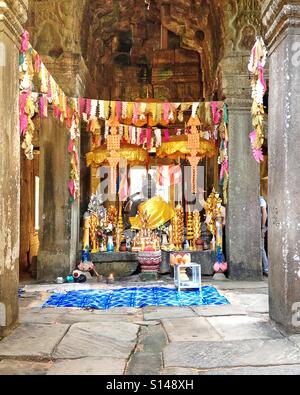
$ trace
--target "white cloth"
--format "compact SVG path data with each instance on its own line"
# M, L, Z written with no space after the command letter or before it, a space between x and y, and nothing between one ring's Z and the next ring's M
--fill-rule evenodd
M103 100L99 100L99 118L104 119L105 119L105 105Z
M260 198L260 207L263 208L267 208L267 203L265 199L263 198L265 197L260 196L259 200Z
M90 116L91 118L95 118L96 116L97 109L98 103L98 101L93 99L92 101L91 99L91 111Z

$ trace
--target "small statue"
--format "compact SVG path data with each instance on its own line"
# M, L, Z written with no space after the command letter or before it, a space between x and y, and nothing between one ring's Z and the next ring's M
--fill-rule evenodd
M99 224L99 220L97 214L93 213L90 217L90 237L92 253L96 253L99 252L99 244L97 235L97 231Z

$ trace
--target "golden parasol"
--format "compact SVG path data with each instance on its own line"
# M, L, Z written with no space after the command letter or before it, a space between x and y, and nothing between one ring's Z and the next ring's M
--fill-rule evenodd
M149 156L146 150L142 148L132 144L122 144L120 150L117 151L119 157L127 160L129 165L135 165L148 163L149 159ZM101 165L108 164L108 157L110 157L111 152L107 150L107 146L103 145L86 154L86 158L87 166L98 167Z
M191 150L188 147L188 138L185 134L184 136L172 136L169 142L165 142L158 148L156 153L157 157L161 158L176 159L180 158L181 159L186 159L191 154ZM200 138L200 143L198 153L202 160L205 157L211 158L217 155L218 151L213 141Z

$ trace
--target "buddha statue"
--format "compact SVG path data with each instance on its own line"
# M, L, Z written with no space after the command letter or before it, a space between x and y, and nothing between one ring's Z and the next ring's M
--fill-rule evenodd
M140 201L136 202L136 217L131 216L129 219L130 224L132 229L139 230L143 228L143 224L140 219L144 218L147 214L147 228L152 230L157 229L168 222L174 217L175 213L173 209L161 196L157 195L153 197L149 197L155 195L156 189L154 181L148 179L146 183L145 182L142 189L143 197Z
M166 202L164 200L161 196L156 196L140 204L138 208L138 212L143 216L146 212L149 215L148 226L151 230L157 229L161 226L165 224L172 219L174 215L174 211L170 205ZM140 220L140 216L136 216L135 218L130 218L131 227L135 229L142 229L142 224Z

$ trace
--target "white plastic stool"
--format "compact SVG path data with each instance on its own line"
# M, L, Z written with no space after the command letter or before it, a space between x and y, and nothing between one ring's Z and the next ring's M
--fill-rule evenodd
M183 289L199 289L201 297L202 298L201 274L201 265L197 263L192 262L188 264L185 264L175 265L174 270L174 282L179 292ZM188 280L181 280L180 275L180 269L184 269L191 268L192 270L192 276L193 277Z

